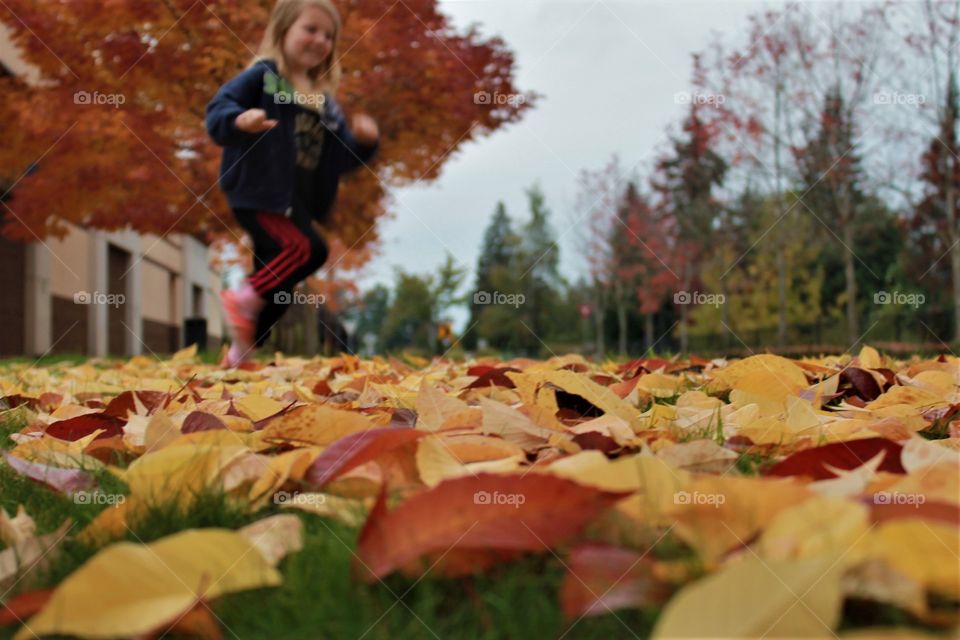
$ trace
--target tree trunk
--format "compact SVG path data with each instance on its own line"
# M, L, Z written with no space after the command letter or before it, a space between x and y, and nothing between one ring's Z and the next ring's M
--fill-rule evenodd
M785 214L783 197L781 151L781 127L784 89L778 66L775 94L774 154L776 191L778 206L777 255L778 295L778 321L777 342L779 347L783 348L786 343L787 319L787 268L785 252L785 229L786 223L781 219Z
M852 249L854 241L852 218L849 211L850 205L849 200L845 198L841 202L841 207L848 211L841 211L840 216L844 226L842 232L845 245L844 260L844 269L847 301L846 305L848 332L848 341L851 349L855 346L854 342L859 340L860 336L859 320L857 312L857 302L858 294L855 273L855 257Z
M618 336L618 350L621 355L625 355L627 352L628 338L627 315L626 302L622 290L622 285L617 284L617 311L619 335Z
M950 232L948 238L951 244L951 273L953 289L954 317L954 342L960 343L960 229L958 225L953 180L953 160L949 157L945 160L948 168L947 178L945 186L945 211Z
M645 353L649 355L652 350L654 345L654 316L651 312L644 315L645 349Z
M721 305L722 339L721 344L725 354L729 350L731 342L730 338L731 331L729 327L729 308L727 303L730 299L727 280L721 278L721 293L723 297L723 301Z
M597 361L602 361L605 357L604 323L605 315L604 303L602 291L602 286L599 282L595 284L595 308L594 312L596 339L595 349Z

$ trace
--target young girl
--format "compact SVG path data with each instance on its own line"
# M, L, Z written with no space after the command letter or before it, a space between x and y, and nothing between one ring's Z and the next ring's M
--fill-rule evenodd
M326 222L338 188L339 176L368 162L377 150L379 135L376 123L368 116L356 115L348 128L344 115L333 98L340 78L337 47L341 24L338 12L329 0L278 0L271 16L258 54L249 68L225 84L206 107L206 126L213 140L224 148L219 182L239 224L251 235L254 247L254 270L238 291L224 290L221 297L233 342L220 365L232 368L249 358L254 349L262 345L290 302L293 288L325 262L329 248L313 226L313 221Z

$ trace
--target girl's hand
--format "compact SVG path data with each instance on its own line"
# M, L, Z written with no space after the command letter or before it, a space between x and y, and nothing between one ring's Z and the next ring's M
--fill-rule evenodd
M234 123L235 127L240 130L249 133L259 133L273 128L279 124L277 120L268 119L265 111L261 109L250 109L240 114L236 119Z
M379 137L379 130L377 124L370 116L363 114L358 114L353 117L351 124L352 132L357 142L368 147L377 141Z

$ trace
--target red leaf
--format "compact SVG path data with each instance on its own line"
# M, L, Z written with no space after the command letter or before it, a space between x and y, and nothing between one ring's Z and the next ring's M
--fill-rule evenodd
M627 378L635 377L642 372L650 373L662 368L667 367L671 364L670 361L656 358L640 358L627 363L620 367L617 373Z
M103 439L123 434L123 426L126 421L104 413L93 413L79 416L72 418L51 423L45 430L46 434L62 440L75 441L89 435L99 429L105 429L105 432L100 434L96 439Z
M825 464L844 470L850 470L858 467L882 451L886 452L878 471L902 474L906 473L900 461L902 446L884 438L869 438L850 441L834 443L801 451L788 457L768 470L767 475L780 476L808 476L816 480L833 478L837 476L825 468Z
M878 504L875 498L869 498L867 503L870 507L872 520L878 523L896 519L913 518L943 522L951 525L960 527L960 506L946 502L930 501L919 504L908 504L900 503Z
M638 607L646 604L665 602L671 594L671 588L653 575L653 561L631 550L594 543L584 543L571 550L567 572L561 590L561 605L565 616L571 618L606 614L616 609Z
M352 433L330 444L308 469L304 477L306 481L318 487L322 487L338 476L353 468L370 461L389 451L426 435L423 431L401 428L379 428Z
M333 394L333 392L331 388L327 382L323 380L319 380L314 386L312 390L313 393L322 396L329 396Z
M15 394L15 395L4 396L0 401L4 404L6 408L12 409L21 405L25 405L34 411L39 405L39 399L37 398L20 395Z
M871 401L877 398L881 394L882 390L874 377L867 371L863 369L855 367L848 367L841 372L840 377L840 384L849 383L860 398L867 401Z
M0 626L6 626L14 624L22 624L29 618L40 611L47 603L53 593L54 589L46 589L26 592L13 597L0 604Z
M583 449L594 449L599 450L606 454L621 448L617 442L608 436L596 431L590 431L573 436L573 441Z
M164 404L169 399L169 394L165 392L146 390L139 391L125 391L110 401L103 413L112 416L123 419L127 418L129 412L135 412L135 408L134 393L144 407L148 410L148 414L152 414L156 409Z
M478 378L465 388L469 389L480 388L485 388L489 386L498 386L506 388L515 388L515 384L505 374L508 372L519 372L520 370L512 367L496 368L491 367L482 373L472 373L480 370L484 367L477 366L472 368L468 371L468 375L478 375Z
M571 539L599 514L629 493L604 491L580 485L570 480L549 475L534 473L525 475L482 474L448 480L427 491L414 496L392 511L387 512L385 491L368 518L358 541L358 558L364 567L364 579L372 581L414 561L425 554L465 549L490 549L524 551L545 551Z
M636 386L641 376L637 375L633 377L613 384L609 386L610 390L614 392L619 397L622 399L626 398L633 390Z
M216 416L207 412L197 411L192 411L184 420L181 430L183 434L224 429L226 429L226 425Z

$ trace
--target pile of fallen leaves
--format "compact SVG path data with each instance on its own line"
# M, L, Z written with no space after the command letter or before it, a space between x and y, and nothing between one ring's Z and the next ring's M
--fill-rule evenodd
M894 362L866 346L858 355L795 360L764 354L740 360L650 359L595 365L578 356L472 362L289 358L278 354L271 363L228 372L201 363L189 349L164 362L140 357L121 363L7 370L0 379L7 415L19 411L28 425L10 436L1 464L55 491L109 503L84 530L37 535L30 513L0 514L0 593L50 555L67 534L103 548L51 591L21 593L0 610L26 622L18 637L51 634L97 637L135 636L165 628L197 605L226 593L281 584L281 559L301 547L300 510L356 525L356 579L374 582L396 571L418 578L468 575L529 554L552 554L568 571L558 598L570 620L632 607L662 606L654 636L831 636L839 626L845 603L866 601L897 608L922 627L957 634L960 593L960 360L954 357ZM149 505L172 501L186 506L205 490L222 491L244 509L280 511L241 530L193 528L145 545L116 541ZM112 473L129 489L112 502L98 493L97 478ZM668 539L673 553L656 551Z

